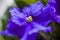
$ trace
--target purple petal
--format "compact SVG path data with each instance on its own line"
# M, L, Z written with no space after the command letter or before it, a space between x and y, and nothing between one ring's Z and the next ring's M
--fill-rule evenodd
M36 16L40 14L43 7L44 7L43 4L38 1L39 2L37 2L34 4L32 4L28 7L24 7L23 9L23 13L26 15L31 16L29 15L34 16Z
M53 7L52 6L50 10L53 22L54 21L58 21L56 22L60 23L60 19L57 14L56 11L57 10Z
M37 34L38 33L34 33L30 35L28 35L26 40L36 40Z
M32 23L33 29L29 31L30 36L32 33L36 33L40 30L45 31L51 31L51 27L45 27L40 25L40 24L33 22Z
M44 30L45 33L53 31L52 30L50 26L49 25L46 30Z
M31 4L30 6L31 12L32 10L31 15L34 16L38 16L41 12L42 8L44 7L42 3L38 1L39 2L34 3L36 4Z
M10 20L9 19L7 26L6 30L8 30L6 31L12 34L17 36L22 37L25 31L26 27L24 26L21 27Z
M34 21L40 24L45 25L49 24L50 21L51 23L51 17L50 12L49 8L50 10L49 6L47 6L42 9L42 13L39 15L35 17L33 17L33 21Z
M57 9L57 14L59 14L60 16L60 0L55 0L56 2L56 7L57 5L56 11Z
M24 33L22 38L20 39L23 40L27 40L27 36L30 35L28 33L31 29L31 25L28 24L26 27L25 33Z
M24 7L23 10L24 15L29 16L30 16L31 10L30 8L26 7Z
M55 0L48 0L48 4L51 6L56 7L56 3Z
M26 19L26 16L22 13L20 11L19 12L17 8L12 8L11 10L10 8L11 17L12 15L11 19L12 21L21 26L22 24L23 26L26 22L25 23Z

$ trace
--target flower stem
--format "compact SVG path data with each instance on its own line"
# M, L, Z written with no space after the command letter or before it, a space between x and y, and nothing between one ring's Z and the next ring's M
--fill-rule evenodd
M55 28L55 22L52 22L51 24L52 28L51 37L50 35L50 40L54 40L54 36Z
M43 32L40 31L39 34L44 40L48 40L46 36Z

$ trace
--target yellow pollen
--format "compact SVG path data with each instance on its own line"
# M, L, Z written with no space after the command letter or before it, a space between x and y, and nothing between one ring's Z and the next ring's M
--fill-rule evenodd
M31 22L33 20L32 17L33 16L29 16L27 19L28 22Z

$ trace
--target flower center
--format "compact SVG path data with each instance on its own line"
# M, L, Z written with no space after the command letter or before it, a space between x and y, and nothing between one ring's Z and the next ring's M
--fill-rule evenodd
M29 16L28 18L27 16L27 21L30 22L33 20L32 17L33 16Z

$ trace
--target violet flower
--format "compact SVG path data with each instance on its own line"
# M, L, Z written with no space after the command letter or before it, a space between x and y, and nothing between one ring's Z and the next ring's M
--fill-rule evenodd
M57 9L57 4L55 0L48 0L48 1L47 5L50 6L52 14L51 15L53 16L54 20L58 22L59 24L60 22L60 16ZM59 8L58 7L58 9L59 9ZM53 10L55 11L52 11Z
M54 7L56 11L56 15L57 15L57 21L59 19L59 21L60 21L60 12L59 11L60 11L60 5L59 5L59 2L60 2L59 0L48 0L48 3L50 6ZM59 23L60 23L60 22Z
M18 8L14 7L11 9L9 11L11 15L11 17L8 21L8 23L6 29L7 30L5 30L8 35L10 35L8 34L12 35L10 34L15 35L21 39L19 40L36 40L36 36L38 31L41 30L45 32L50 32L51 31L51 27L46 25L50 24L48 23L52 21L52 20L56 21L55 20L58 22L60 21L57 21L57 17L56 13L55 8L51 6L48 4L45 6L40 2L39 1L34 4L32 4L28 7L24 7L22 11ZM59 19L58 18L58 20L59 20Z

